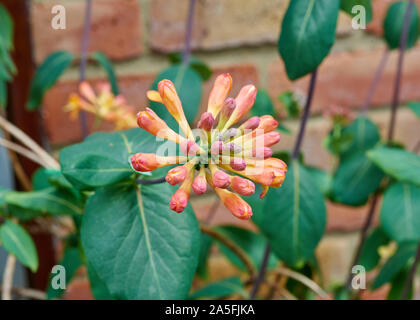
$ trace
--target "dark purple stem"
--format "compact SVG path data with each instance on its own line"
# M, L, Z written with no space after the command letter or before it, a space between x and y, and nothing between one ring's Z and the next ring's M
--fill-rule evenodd
M162 183L166 181L164 176L163 178L162 176L162 178L147 180L138 179L135 181L139 184L144 185L149 185Z
M368 111L371 104L374 93L377 87L382 75L388 59L389 55L390 52L388 48L386 48L383 54L379 65L377 69L373 80L368 93L366 97L366 99L362 108L362 114L364 114Z
M303 114L301 120L300 127L298 135L292 155L292 159L296 159L298 158L304 135L307 122L309 117L311 104L312 104L315 87L317 76L317 68L312 74L308 91L308 97L305 106ZM264 280L265 275L268 261L271 249L268 243L267 245L264 254L262 263L250 294L250 298L252 301L255 297L260 287Z
M403 291L401 297L402 300L406 300L410 291L411 286L412 287L417 268L418 265L420 260L420 243L419 243L414 262L413 263L410 270L409 275L406 280Z
M398 62L397 71L395 79L394 91L392 103L391 115L388 134L388 143L393 139L396 117L397 109L399 102L400 91L401 83L401 79L404 56L407 45L408 34L412 9L414 5L414 0L410 0L405 14L403 28L400 41L400 48Z
M92 0L86 0L86 5L85 16L84 27L82 37L81 53L80 62L80 82L84 81L86 77L86 70L88 55L89 35L91 24ZM82 132L82 137L84 138L88 135L88 131L86 113L82 111L79 116Z
M310 108L312 103L315 87L317 75L317 69L312 73L311 77L306 104L304 110L302 117L299 131L298 135L292 155L292 159L297 159L299 156L299 154L304 135L307 122L310 112Z
M195 0L190 0L189 9L186 27L185 43L184 48L182 60L183 65L187 65L189 63L191 52L191 46L192 34L193 22L195 6Z

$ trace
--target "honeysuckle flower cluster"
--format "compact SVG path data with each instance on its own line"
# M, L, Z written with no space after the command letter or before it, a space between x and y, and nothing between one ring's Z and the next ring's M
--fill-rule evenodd
M136 127L136 115L135 108L127 104L125 98L121 95L115 96L112 92L110 83L100 83L96 86L97 94L88 82L84 81L79 84L79 89L80 95L76 93L72 93L67 104L64 108L65 111L70 112L70 118L75 120L78 116L80 111L84 111L95 115L98 119L113 123L114 123L116 130L122 130Z
M146 94L150 100L164 104L172 116L176 119L183 134L178 134L174 131L152 110L148 108L137 115L137 122L140 127L153 135L179 144L182 155L166 156L149 153L137 153L131 157L132 168L140 172L146 172L170 165L179 165L167 171L166 180L171 185L181 184L179 188L172 196L169 205L171 209L179 213L186 208L192 191L198 195L206 193L208 183L215 191L233 215L241 219L249 219L252 215L252 207L239 195L248 196L255 193L255 181L264 187L260 197L264 197L270 187L276 188L281 186L285 178L287 166L282 160L272 157L272 151L270 147L280 141L280 134L275 130L279 123L270 115L250 118L236 128L231 127L246 115L255 102L257 90L253 85L243 86L236 98L228 98L232 83L231 74L221 74L216 79L209 97L207 112L202 114L194 132L190 127L187 121L179 98L173 83L169 80L163 80L158 83L158 91L150 91Z
M324 117L331 120L333 124L346 125L350 123L355 117L354 113L348 108L343 107L339 105L331 104L329 108L324 111L323 114Z

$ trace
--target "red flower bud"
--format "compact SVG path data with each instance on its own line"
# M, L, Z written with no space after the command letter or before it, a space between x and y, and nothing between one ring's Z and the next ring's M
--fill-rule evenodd
M169 170L165 178L166 181L171 185L176 185L184 181L188 173L188 171L186 167L184 166L178 166Z
M211 130L213 126L215 121L214 117L211 113L207 112L206 112L202 114L200 119L197 125L197 127L206 131L210 131Z
M246 196L247 196L251 195L255 193L255 184L247 179L242 178L238 176L234 176L232 179L231 188L239 194Z

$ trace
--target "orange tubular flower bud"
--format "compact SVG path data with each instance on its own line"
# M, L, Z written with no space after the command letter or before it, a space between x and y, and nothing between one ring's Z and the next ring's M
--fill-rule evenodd
M166 122L161 119L154 111L147 107L146 110L138 113L137 116L137 123L141 128L150 133L158 137L164 138L174 142L179 143L184 139L167 126Z
M222 189L228 188L231 182L231 178L228 174L221 170L217 168L217 166L213 164L212 163L209 167L212 174L212 182L215 187L220 188L224 188Z
M232 83L232 78L230 74L226 73L218 76L215 81L214 85L210 93L208 105L208 112L212 114L214 118L218 115L231 89Z
M283 161L281 159L275 158L269 158L264 160L264 166L267 167L271 167L283 170L283 171L287 172L287 164Z
M89 83L85 81L82 81L79 86L79 90L82 96L87 100L92 103L94 103L97 97L93 89Z
M192 188L195 194L200 195L206 192L207 188L207 183L205 175L205 170L202 166L199 173L195 178L192 185Z
M274 171L273 173L273 168L247 166L245 170L244 171L240 171L234 170L229 167L225 165L221 165L221 167L241 175L251 180L264 186L271 186L275 178L276 177Z
M228 128L235 123L244 115L250 110L254 103L256 98L257 90L255 86L251 85L247 85L242 88L235 100L237 105L231 116L223 128Z
M186 178L180 187L173 195L171 198L169 205L170 209L178 213L180 213L185 210L185 209L188 204L189 199L191 190L192 183L194 175L194 171L192 170L191 169Z
M192 132L186 119L182 106L181 102L175 88L174 84L169 80L166 79L159 82L158 86L158 90L164 104L169 112L175 119L178 122L181 129L188 138L193 138Z
M264 131L265 134L274 130L278 127L278 121L274 119L271 115L266 115L259 118L261 119L260 123L258 127L258 129L263 129Z
M224 126L228 120L231 116L233 112L236 107L236 103L235 99L232 98L228 98L224 101L222 109L220 113L217 128L219 131L223 129Z
M206 112L202 114L200 119L197 125L197 127L206 131L210 131L213 127L215 121L214 117L211 113L207 112Z
M154 90L151 90L147 91L147 98L152 101L156 102L164 104L163 103L163 102L159 92Z
M176 185L184 181L188 173L188 171L186 167L184 166L178 166L169 170L165 178L166 181L171 185Z
M239 194L246 196L247 196L251 195L255 193L255 184L252 182L246 179L242 178L238 176L234 176L232 179L231 186L232 189Z
M264 146L266 147L270 147L276 144L280 141L281 137L280 133L275 131L274 131L264 134L263 138L264 140Z
M183 162L184 162L188 159L186 157L172 156L165 157L157 156L156 154L148 153L138 153L131 156L131 163L134 170L142 172L146 172L154 170L158 168Z
M249 204L245 201L238 195L227 190L218 188L215 188L215 191L222 200L224 204L232 214L236 217L240 219L247 220L252 217L252 209Z
M254 117L252 117L242 124L239 128L239 129L244 130L253 130L257 128L259 126L260 122L260 118L256 116Z
M238 158L234 158L230 161L230 165L232 169L237 171L241 171L245 170L247 164L246 163L244 159Z

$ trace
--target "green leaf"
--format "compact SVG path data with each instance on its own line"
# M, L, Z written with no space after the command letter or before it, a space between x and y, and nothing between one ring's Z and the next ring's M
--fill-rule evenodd
M96 52L91 55L91 58L97 62L105 71L107 75L112 88L112 91L114 95L118 95L119 93L118 83L116 75L113 66L111 62L106 56L104 53L100 52Z
M304 265L302 264L313 257L314 251L325 230L326 222L326 209L323 196L319 189L314 187L315 183L310 172L303 166L296 161L292 161L289 167L284 184L281 188L274 189L270 189L264 200L259 199L258 195L254 195L246 199L251 203L254 213L252 219L253 221L267 238L273 250L277 257L292 266Z
M202 94L202 81L200 77L192 68L181 64L177 64L170 67L157 76L152 86L152 90L157 90L158 82L164 79L171 80L174 84L182 104L184 112L188 122L193 122L198 112ZM151 108L173 129L177 132L178 125L174 118L169 113L164 105L156 102L151 101L150 104Z
M384 176L383 172L368 159L364 153L356 153L352 156L346 157L341 161L333 179L331 191L331 197L333 201L353 206L358 206L366 203L370 195L378 189Z
M8 96L7 87L7 83L4 81L0 79L0 108L6 108L7 104Z
M198 276L204 279L208 277L208 267L207 263L211 248L213 243L213 239L209 236L205 234L201 234L200 251L199 260L196 272Z
M384 195L380 216L381 225L384 231L394 240L398 242L411 241L420 241L420 214L419 210L420 206L420 188L410 184L400 183L396 183L387 189Z
M287 113L287 114L290 119L294 119L299 118L302 107L297 100L294 93L291 91L285 91L278 96L278 99L282 104Z
M36 72L32 82L30 90L29 99L27 106L28 110L35 110L42 104L42 100L45 93L47 91L56 83L59 78L63 73L70 65L73 60L74 56L72 53L65 51L59 51L53 53L47 57L39 67Z
M260 89L259 89L257 93L255 102L253 106L250 111L251 116L257 116L270 115L276 118L276 113L271 99L269 95L266 90Z
M380 146L370 151L366 154L370 160L387 174L396 179L403 182L412 183L420 187L420 157L416 154L397 148L382 146Z
M218 299L227 297L234 294L238 294L244 298L244 299L248 299L249 296L242 283L239 277L236 276L218 281L210 284L198 290L191 294L190 299L200 299L209 298Z
M262 262L262 260L267 243L265 239L262 235L253 232L249 230L233 226L217 226L215 229L232 241L244 251L249 257L256 269L259 269ZM238 268L243 271L247 270L245 266L235 253L234 253L224 245L220 243L217 243L222 253ZM272 268L276 266L279 260L272 254L269 257L268 268Z
M381 228L376 228L370 233L363 246L360 258L358 264L364 266L366 271L370 271L376 267L380 260L380 256L378 251L379 247L387 244L390 240L387 235L383 232Z
M90 286L93 295L96 300L114 300L114 299L110 293L108 288L105 283L98 275L91 264L87 260L87 269Z
M210 68L206 63L199 59L195 57L190 57L189 62L189 66L195 71L199 74L203 81L205 81L209 80L212 74L212 72ZM182 53L178 52L174 53L169 54L169 61L170 59L171 64L181 64L182 62Z
M409 103L409 108L415 113L418 118L420 118L420 102L411 102L413 103Z
M175 145L166 141L158 143L156 137L138 128L125 131L106 133L96 133L88 137L84 142L70 146L61 150L60 157L60 163L63 175L78 189L89 189L109 185L123 180L127 180L135 174L129 162L130 156L138 152L155 153L160 144L170 147Z
M372 5L371 0L341 0L340 9L347 13L348 14L352 17L355 17L359 12L358 10L354 12L352 11L354 6L359 5L363 6L365 8L366 14L366 24L370 22L372 20L373 14Z
M384 37L390 49L394 49L399 48L402 31L403 30L404 20L408 6L408 1L400 1L391 4L388 9L386 16L383 23ZM419 33L419 22L418 11L416 3L413 3L413 7L411 11L410 22L407 41L407 49L412 48L415 44L417 40Z
M284 61L288 76L291 80L295 80L314 71L328 54L335 40L336 27L340 4L340 0L295 0L291 1L282 23L282 27L278 45L279 52Z
M6 203L5 198L8 193L13 191L4 187L0 186L0 212L5 212L7 204L6 206Z
M332 176L326 172L320 169L319 168L306 166L307 171L312 175L312 179L315 183L319 189L324 195L328 195L330 192L332 181Z
M200 244L200 233L198 223L190 206L181 214L176 214L168 208L171 195L175 190L167 184L140 186L116 186L98 189L93 196L88 199L82 224L81 236L83 248L87 258L99 276L105 283L114 297L124 299L182 299L186 297L190 288L198 263Z
M68 189L72 190L73 186L71 184L63 175L60 170L53 169L49 168L39 168L34 174L32 178L32 184L34 191L37 191L50 188L55 187L62 189Z
M1 29L0 38L0 46L4 46L5 49L10 50L13 48L13 22L12 18L6 8L0 2L0 31Z
M405 285L406 280L409 275L410 266L409 268L408 266L404 268L395 276L391 282L391 288L388 293L387 298L387 300L401 300L401 296L403 291L404 291ZM413 294L412 286L411 285L407 299L411 301Z
M363 153L368 150L374 147L380 140L380 136L379 131L377 127L374 123L364 116L359 116L348 126L343 129L342 134L344 136L351 136L353 141L349 143L347 147L340 155L341 158L349 157L353 156L357 152Z
M75 247L66 247L64 253L62 260L57 264L65 267L65 280L66 286L69 284L76 272L83 264L79 248ZM52 286L52 280L55 274L51 273L50 275L49 282L47 290L47 299L56 299L62 296L66 289L54 289Z
M6 220L3 225L0 226L0 236L1 244L4 249L11 254L15 255L18 260L24 265L30 268L32 272L36 272L38 268L38 258L36 248L34 243L31 237L25 229L10 220Z
M78 215L83 213L83 205L79 199L75 198L73 194L64 190L59 190L52 187L51 188L30 192L11 192L6 195L6 201L8 205L12 205L26 210L37 211L43 214L49 213L53 215Z
M378 275L375 279L372 285L372 289L374 290L380 287L386 283L391 282L394 278L407 264L410 259L413 258L417 248L417 243L400 243L396 252L385 264Z

